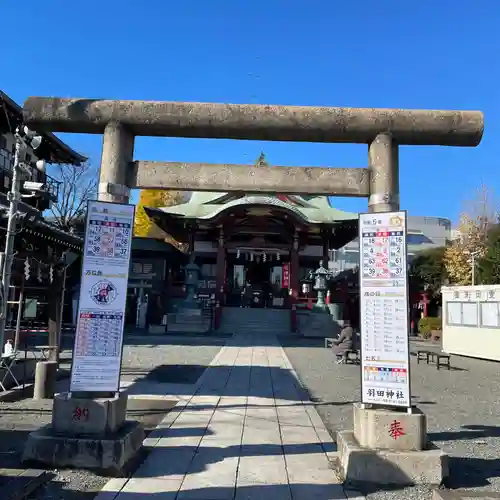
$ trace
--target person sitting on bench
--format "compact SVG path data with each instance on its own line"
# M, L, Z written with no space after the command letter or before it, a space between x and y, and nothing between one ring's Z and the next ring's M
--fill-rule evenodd
M339 364L346 363L348 354L353 348L353 329L350 325L350 323L347 319L344 323L344 326L339 335L338 338L332 341L332 348L335 355Z

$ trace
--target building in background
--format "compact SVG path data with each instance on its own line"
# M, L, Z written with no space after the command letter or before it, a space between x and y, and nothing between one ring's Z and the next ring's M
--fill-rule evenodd
M28 149L24 163L25 167L20 175L21 194L25 195L18 203L19 220L14 247L15 251L9 299L10 303L7 319L8 336L13 334L13 329L17 321L17 312L19 301L22 306L21 323L24 329L53 332L52 342L60 330L62 298L69 300L68 294L64 294L64 275L61 264L62 254L68 267L66 271L66 284L80 278L80 268L71 265L82 251L83 241L80 237L63 231L42 216L52 203L57 203L59 198L59 182L46 173L44 165L36 162L41 159L50 164L63 164L80 165L87 160L53 134L44 132L40 146L35 151ZM22 107L0 90L0 249L4 250L9 203L8 196L12 183L15 149L15 129L23 124ZM41 185L35 194L23 188L26 181L37 182Z
M407 238L408 246L408 261L410 262L417 253L423 250L435 247L445 246L453 237L450 220L446 218L421 216L408 216L408 234ZM331 270L340 271L353 269L359 266L359 243L357 238L337 251L331 251L329 266Z

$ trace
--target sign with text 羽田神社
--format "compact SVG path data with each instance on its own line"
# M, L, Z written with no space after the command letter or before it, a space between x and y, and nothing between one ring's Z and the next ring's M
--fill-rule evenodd
M135 207L131 205L93 201L89 201L87 209L87 214L80 294L70 388L70 392L115 392L119 390L124 323Z
M359 277L360 285L362 403L404 407L409 407L411 401L409 367L409 347L408 328L409 324L408 297L406 225L406 211L382 213L360 214L359 221L360 265Z

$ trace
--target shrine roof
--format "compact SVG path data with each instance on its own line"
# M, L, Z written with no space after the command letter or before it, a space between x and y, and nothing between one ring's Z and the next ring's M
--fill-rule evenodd
M255 194L208 192L193 192L189 201L181 204L166 207L154 208L145 207L150 214L161 212L176 218L210 220L229 208L254 205L265 205L288 209L309 223L318 224L333 224L337 222L358 219L358 214L342 211L331 207L327 196L272 195L268 194Z
M37 157L45 160L50 163L61 164L65 163L79 166L88 159L77 152L52 133L48 132L44 132L40 134L44 139L36 154ZM20 106L4 92L0 90L0 134L14 131L16 127L23 123L22 107Z

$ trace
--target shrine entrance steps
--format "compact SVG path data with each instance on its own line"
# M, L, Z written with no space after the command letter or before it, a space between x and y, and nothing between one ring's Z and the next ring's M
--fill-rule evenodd
M255 308L223 307L221 325L218 332L226 334L255 335L267 335L286 336L291 335L291 319L290 310L265 308Z

